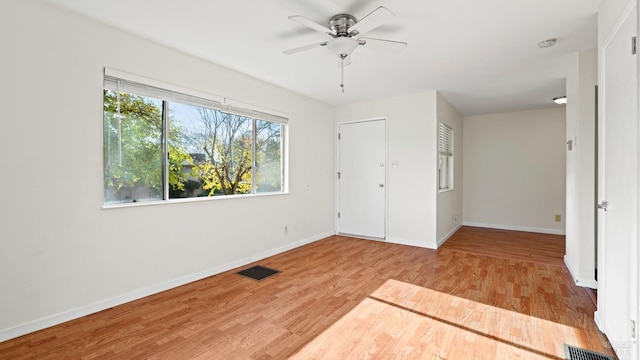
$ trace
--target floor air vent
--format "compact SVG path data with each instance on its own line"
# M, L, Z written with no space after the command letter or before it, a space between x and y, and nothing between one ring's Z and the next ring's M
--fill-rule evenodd
M238 272L236 273L248 277L255 280L261 280L273 275L280 271L260 266L258 265Z
M603 354L598 353L584 349L564 344L565 354L565 359L568 360L615 360L613 357Z

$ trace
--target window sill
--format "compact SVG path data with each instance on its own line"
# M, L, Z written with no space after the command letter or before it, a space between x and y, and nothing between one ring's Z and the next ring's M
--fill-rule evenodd
M105 204L102 205L102 209L105 210L121 208L126 208L148 206L152 206L172 204L192 203L214 201L218 201L234 199L238 199L262 197L266 197L288 195L289 191L285 192L264 193L256 194L245 194L233 195L217 196L205 197L181 198L166 200L136 202Z

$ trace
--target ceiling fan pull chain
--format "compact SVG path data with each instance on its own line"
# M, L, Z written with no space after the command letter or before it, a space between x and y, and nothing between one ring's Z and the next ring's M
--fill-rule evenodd
M341 60L341 83L340 85L342 93L344 93L344 60L346 56L345 54L341 54L340 56Z

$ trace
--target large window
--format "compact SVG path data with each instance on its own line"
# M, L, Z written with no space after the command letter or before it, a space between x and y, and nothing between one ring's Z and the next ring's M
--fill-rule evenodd
M438 132L438 186L440 191L453 190L453 131L449 126L442 123L439 123Z
M206 197L245 194L284 192L284 133L286 129L287 118L237 106L229 106L217 101L188 95L111 76L105 74L104 100L104 204L168 200L179 198Z

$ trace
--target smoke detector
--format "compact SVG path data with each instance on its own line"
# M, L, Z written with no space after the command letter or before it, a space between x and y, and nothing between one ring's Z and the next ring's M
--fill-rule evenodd
M557 39L553 38L539 42L538 45L538 47L542 49L545 48L553 47L556 43Z

